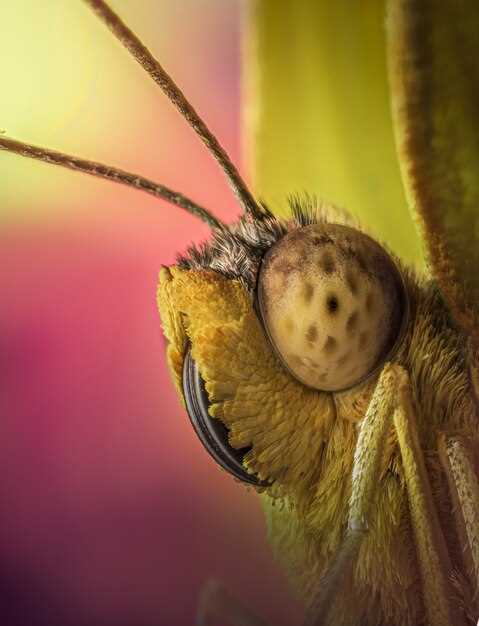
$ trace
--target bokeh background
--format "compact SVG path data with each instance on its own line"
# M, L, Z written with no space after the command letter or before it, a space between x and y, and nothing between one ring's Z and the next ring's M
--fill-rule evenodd
M223 580L244 601L277 626L295 623L300 612L268 547L257 497L217 469L198 443L176 396L165 367L164 342L154 299L159 267L173 263L178 252L208 236L207 227L182 211L135 191L0 152L0 466L1 626L193 625L198 589L211 575ZM224 220L233 221L238 209L221 174L196 137L148 78L80 0L19 0L2 4L0 129L11 136L136 171L181 191L214 210ZM240 111L240 61L242 0L116 0L114 6L164 63L237 162L241 162Z

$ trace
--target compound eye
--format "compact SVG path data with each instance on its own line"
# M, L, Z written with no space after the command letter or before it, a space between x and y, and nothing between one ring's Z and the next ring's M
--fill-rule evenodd
M191 355L191 350L188 346L185 356L183 368L183 391L188 415L196 433L206 450L216 462L232 475L243 482L258 486L267 486L267 482L261 481L255 476L248 473L242 463L244 456L250 449L235 449L228 442L228 430L219 420L211 417L208 411L210 404L203 380L196 364Z
M309 387L326 391L339 391L353 386L366 378L381 366L397 345L407 320L408 305L402 276L388 253L370 237L353 228L336 224L314 224L289 232L265 254L259 274L257 298L261 315L266 331L277 354L292 375Z

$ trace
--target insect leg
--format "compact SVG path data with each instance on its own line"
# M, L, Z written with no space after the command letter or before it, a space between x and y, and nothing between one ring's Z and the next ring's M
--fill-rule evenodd
M228 591L222 584L215 580L210 580L204 586L201 592L197 617L197 626L223 626L227 624L230 626L267 626L263 620L255 615L234 597Z
M393 418L398 437L408 495L410 513L421 575L424 601L428 624L436 626L447 626L465 623L451 604L450 599L454 596L450 581L452 566L433 500L429 481L416 427L416 419L411 388L408 374L401 366L395 366L397 404Z
M387 431L391 426L391 420L395 404L395 385L394 366L386 364L383 369L361 425L355 451L352 474L352 489L349 505L348 528L345 537L326 574L322 579L317 594L309 608L304 626L324 626L335 623L334 614L335 600L344 589L345 584L354 567L362 540L368 529L367 518L370 507L374 499L374 493L378 486L377 475L384 441Z
M462 546L466 570L471 579L472 585L472 593L476 595L474 611L479 612L477 589L479 591L479 479L473 463L471 451L461 439L455 438L446 439L443 435L439 441L440 458L446 474L454 506L455 520ZM476 621L479 615L475 615Z
M428 623L435 626L459 625L464 623L449 602L453 592L449 579L452 567L433 501L429 482L415 424L415 413L408 373L400 366L387 364L382 372L361 425L353 463L352 486L349 509L348 528L344 541L322 581L319 591L308 612L305 626L334 626L334 604L346 581L353 571L363 536L367 531L367 516L378 484L377 473L383 443L392 418L397 432L408 495L411 519L416 543Z

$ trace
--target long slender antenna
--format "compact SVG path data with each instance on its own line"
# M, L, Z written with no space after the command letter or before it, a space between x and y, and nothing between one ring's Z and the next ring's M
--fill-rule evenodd
M144 191L152 195L163 199L182 208L206 222L213 228L225 228L224 224L204 208L182 194L141 176L113 167L40 147L35 146L1 136L0 137L0 150L4 150L52 164L57 165L116 182Z
M261 208L255 200L235 167L226 152L193 108L177 85L138 38L124 23L114 11L102 0L84 0L94 11L151 77L161 88L173 104L194 129L219 164L226 175L235 194L238 198L245 212L255 215L262 214Z

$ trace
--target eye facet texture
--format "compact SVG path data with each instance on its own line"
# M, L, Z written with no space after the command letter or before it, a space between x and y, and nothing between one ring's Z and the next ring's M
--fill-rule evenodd
M404 326L407 315L407 302L403 280L398 269L386 251L370 237L359 231L343 225L325 223L306 226L290 232L271 248L263 259L258 282L258 303L266 330L276 352L292 375L309 387L326 391L337 391L346 389L362 381L380 366L391 352Z

